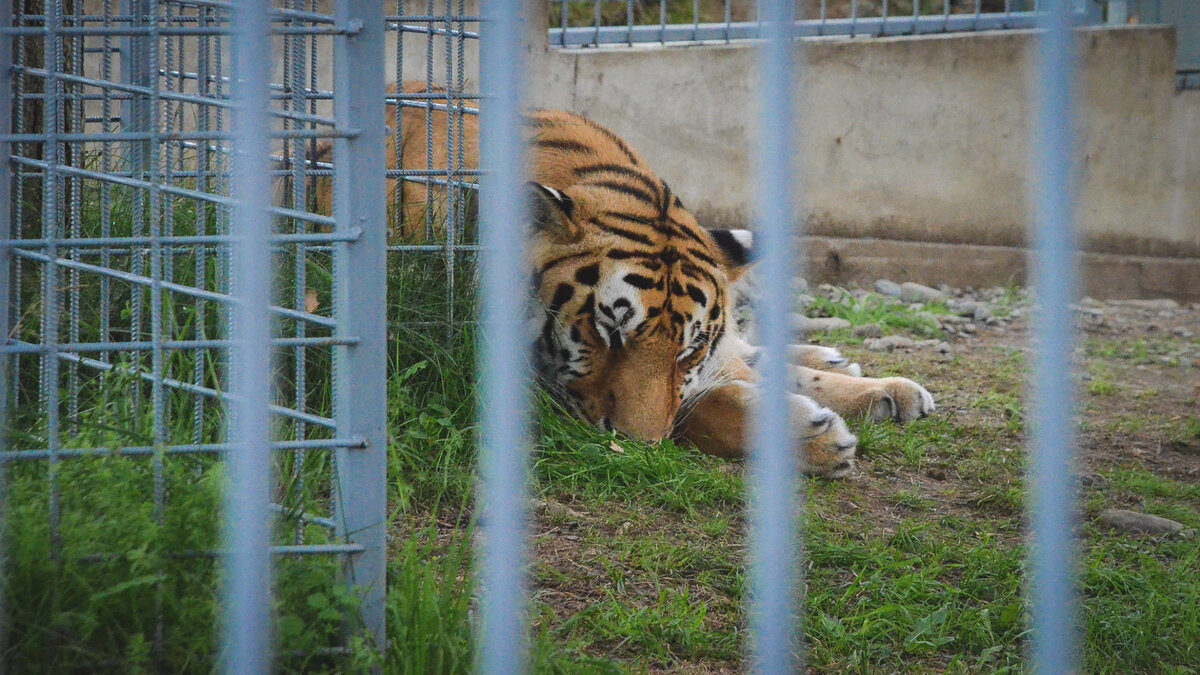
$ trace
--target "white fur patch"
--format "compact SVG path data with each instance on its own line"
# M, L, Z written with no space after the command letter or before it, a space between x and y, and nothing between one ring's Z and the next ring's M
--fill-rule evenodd
M753 232L745 229L734 229L729 231L731 236L748 251L753 249Z

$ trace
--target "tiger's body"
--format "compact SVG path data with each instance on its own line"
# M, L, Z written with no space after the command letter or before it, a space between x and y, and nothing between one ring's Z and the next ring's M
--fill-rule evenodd
M533 359L540 382L574 415L604 430L615 430L650 443L671 437L718 456L739 457L748 447L750 418L758 393L752 362L757 349L743 340L734 317L737 282L747 270L752 242L749 231L703 229L662 179L616 134L584 117L564 112L536 111L524 119L529 145L532 231L527 264L535 298ZM924 388L905 378L865 378L835 350L822 347L796 346L790 351L796 392L789 395L793 437L803 469L812 475L841 476L852 469L857 442L841 416L861 415L904 422L933 412L934 400Z

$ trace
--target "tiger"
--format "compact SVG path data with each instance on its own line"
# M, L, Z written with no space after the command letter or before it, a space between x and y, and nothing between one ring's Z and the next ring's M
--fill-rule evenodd
M606 433L613 431L652 445L669 438L716 457L737 458L747 455L752 413L760 397L755 362L761 350L747 341L736 315L754 263L752 231L704 228L634 149L614 132L581 114L537 109L523 118L530 165L524 198L528 203L526 271L530 282L530 358L537 381L569 414ZM792 444L800 469L808 475L838 478L853 472L858 440L844 420L864 417L903 423L932 414L936 405L928 389L904 377L868 378L836 349L813 345L792 345L786 367L795 388L787 394ZM424 119L411 116L419 134L402 127L402 156L425 157ZM447 114L434 114L435 142L445 146ZM477 136L468 141L467 166L477 167ZM419 228L407 223L401 229L409 237ZM395 152L387 153L389 170L395 167Z

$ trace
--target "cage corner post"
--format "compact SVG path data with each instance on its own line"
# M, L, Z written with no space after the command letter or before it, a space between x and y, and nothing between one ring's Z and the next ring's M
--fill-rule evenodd
M361 545L361 551L347 555L343 567L346 582L358 596L362 630L381 652L386 650L385 625L386 535L386 308L386 235L384 86L384 1L336 2L335 24L345 31L334 38L334 111L342 131L353 131L334 142L334 216L338 233L356 236L335 246L334 258L334 315L338 337L356 337L356 343L335 348L334 415L339 434L362 439L361 447L343 448L336 451L336 498L338 535L343 542Z
M12 94L13 42L6 37L0 49L0 345L6 344L10 335L11 297L11 248L5 244L18 235L11 221L12 210L11 205L12 176L10 161L13 145L2 137L12 133ZM9 362L16 355L0 354L0 449L7 449L7 433L10 378ZM13 0L0 0L0 31L13 27ZM0 527L3 527L4 497L2 490L3 478L0 474ZM0 473L6 468L0 464ZM4 535L0 531L0 543ZM4 605L0 599L0 611Z

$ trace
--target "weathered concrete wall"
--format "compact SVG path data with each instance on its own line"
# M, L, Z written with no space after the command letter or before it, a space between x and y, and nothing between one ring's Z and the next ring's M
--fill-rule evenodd
M1034 107L1030 82L1036 38L1028 30L915 37L807 40L796 44L805 79L796 84L806 219L814 236L809 269L823 278L869 282L872 275L906 276L924 281L976 285L1022 279L1025 235L1031 220L1029 186ZM1088 292L1103 295L1165 294L1200 300L1200 91L1174 91L1174 31L1162 26L1086 29L1078 33L1078 220L1085 273ZM753 44L555 50L547 48L545 0L527 0L525 32L530 105L579 111L613 128L636 146L696 214L711 224L751 224L755 168L757 53ZM429 52L424 35L404 34L403 79L426 79L426 53L432 53L434 82L446 79L445 39L435 35ZM479 86L477 44L469 40L464 61L469 90ZM332 59L327 49L318 56L321 86L328 87ZM388 32L389 63L395 60L395 32ZM185 42L185 62L195 64L193 45ZM477 11L479 0L467 1L468 14Z
M1033 112L1030 78L1035 39L1027 31L925 37L804 42L796 48L807 78L798 86L798 124L804 139L803 168L808 180L806 195L813 233L830 236L1020 246L1031 218L1028 195ZM1089 251L1172 255L1200 250L1200 188L1195 175L1198 104L1191 92L1174 93L1174 46L1170 28L1143 27L1080 31L1078 119L1079 163L1078 223ZM675 48L551 51L531 90L536 104L585 112L629 138L698 213L717 222L749 223L754 181L756 54L751 44Z

